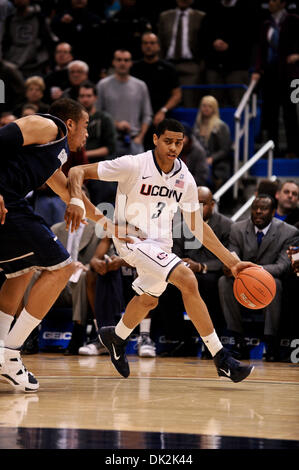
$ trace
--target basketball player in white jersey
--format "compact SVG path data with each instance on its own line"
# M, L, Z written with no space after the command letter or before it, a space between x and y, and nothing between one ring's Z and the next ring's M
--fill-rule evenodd
M75 167L70 170L69 181L71 197L82 199L82 186L84 179L98 179L106 181L118 181L118 187L115 210L115 220L118 224L129 223L148 235L146 239L134 238L134 243L127 243L114 239L115 245L119 254L127 263L136 268L138 276L132 285L137 295L130 301L122 318L115 327L104 327L99 330L99 338L109 351L113 365L121 375L128 378L130 371L125 352L128 337L134 329L158 303L158 298L166 288L168 282L174 284L181 292L186 311L213 357L219 376L227 377L236 382L243 380L252 372L253 366L241 363L233 358L228 351L224 349L215 331L206 306L199 294L197 281L194 274L175 254L171 253L172 241L172 218L178 207L181 209L188 226L193 234L230 269L234 276L243 269L254 265L248 262L241 262L223 246L209 226L203 220L198 202L196 182L184 163L178 158L183 146L184 128L177 120L167 119L160 123L153 137L155 150L132 156L124 156L113 160Z

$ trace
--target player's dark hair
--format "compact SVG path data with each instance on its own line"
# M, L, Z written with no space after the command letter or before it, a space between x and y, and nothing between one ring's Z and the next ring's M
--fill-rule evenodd
M271 195L263 193L257 195L255 200L262 199L269 199L271 202L271 210L276 209L276 204L275 200Z
M174 119L170 118L167 118L160 122L157 127L155 133L158 137L159 137L166 132L164 131L180 132L184 134L185 132L184 126L178 121Z
M81 119L82 115L82 111L85 111L85 108L78 102L74 100L67 98L62 98L57 100L50 106L49 110L49 114L50 114L59 118L64 122L70 119L77 123Z
M92 89L95 96L97 96L97 89L96 87L91 81L87 80L83 82L79 85L79 91L81 88Z

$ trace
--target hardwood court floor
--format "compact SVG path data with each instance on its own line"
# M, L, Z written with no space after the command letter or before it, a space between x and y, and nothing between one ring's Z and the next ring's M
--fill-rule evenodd
M141 359L136 356L130 356L131 376L127 379L121 378L114 369L107 356L96 357L72 356L65 357L60 354L41 354L23 357L26 367L36 375L40 382L39 393L29 394L14 393L8 384L0 382L0 448L17 448L21 433L31 429L66 430L83 434L101 431L97 436L98 449L107 444L99 442L102 438L107 439L107 432L120 433L114 448L146 448L155 445L146 440L146 436L159 437L158 448L162 437L177 436L175 445L170 438L169 449L173 445L180 447L179 442L188 448L188 444L205 448L218 448L227 439L236 438L241 446L253 446L253 442L260 440L276 447L299 447L299 366L295 364L269 363L254 360L255 369L247 380L238 384L218 379L213 362L194 358L169 358ZM76 440L61 441L60 446L81 446ZM20 446L35 447L32 437Z

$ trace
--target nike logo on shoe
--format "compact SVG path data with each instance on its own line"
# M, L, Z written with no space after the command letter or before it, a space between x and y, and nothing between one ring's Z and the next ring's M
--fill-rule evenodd
M119 360L120 358L120 354L118 357L116 354L115 348L113 343L112 342L113 353L115 360Z
M149 176L145 176L147 177L142 176L142 179L146 179L151 177L151 175Z
M219 368L219 370L223 372L227 377L230 377L231 375L231 371L230 370L226 371L223 369Z

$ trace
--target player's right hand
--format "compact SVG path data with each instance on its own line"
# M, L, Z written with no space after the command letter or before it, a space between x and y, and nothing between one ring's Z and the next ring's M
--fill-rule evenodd
M5 222L6 215L8 211L5 206L4 200L2 195L0 195L0 222L2 226Z

